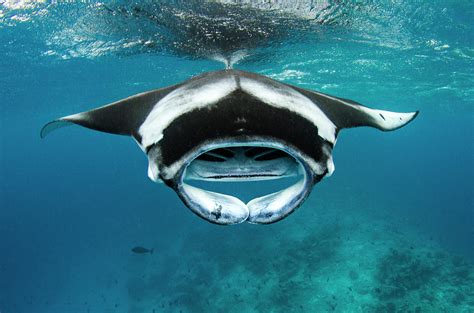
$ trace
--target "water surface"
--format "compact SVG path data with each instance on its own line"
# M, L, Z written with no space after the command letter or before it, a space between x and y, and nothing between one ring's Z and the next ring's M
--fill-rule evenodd
M472 312L474 308L474 200L472 182L474 175L474 86L473 3L458 1L364 1L353 4L338 1L322 2L305 11L285 6L283 14L257 6L243 8L213 3L199 6L193 2L165 1L155 4L149 2L65 3L60 2L0 1L0 131L0 309L1 313L117 312ZM317 186L305 204L285 220L268 226L250 225L221 227L205 222L191 213L168 188L153 183L146 177L147 161L133 140L72 127L40 140L39 129L49 120L102 105L136 93L173 84L203 72L221 69L226 66L215 58L230 59L235 51L247 56L233 67L262 74L284 82L355 100L368 106L397 111L421 111L419 117L406 127L390 134L364 128L341 132L334 153L336 172ZM153 254L137 255L129 250L137 245L155 249ZM241 187L250 194L258 184ZM240 31L225 32L227 27L241 26Z

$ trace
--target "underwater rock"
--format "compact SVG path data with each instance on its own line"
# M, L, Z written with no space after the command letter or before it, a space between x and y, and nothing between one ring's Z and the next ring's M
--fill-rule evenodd
M359 278L359 274L356 271L352 270L349 272L349 276L351 280L357 280Z
M426 285L435 274L435 270L431 265L424 262L410 251L403 251L392 249L390 253L381 260L378 266L378 271L376 277L380 284L378 288L377 296L382 299L389 299L400 298L406 295L406 293L420 288Z

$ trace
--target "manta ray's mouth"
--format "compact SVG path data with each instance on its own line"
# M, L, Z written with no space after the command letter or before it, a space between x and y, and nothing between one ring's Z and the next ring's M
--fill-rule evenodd
M266 224L279 221L294 211L304 200L311 191L313 184L313 174L299 151L275 142L247 142L245 143L231 143L209 144L202 148L191 157L184 167L179 177L176 189L177 193L192 211L201 217L213 223L220 224L236 224L246 221L251 223ZM255 198L246 203L235 196L203 189L193 185L191 181L226 182L241 182L282 179L287 177L298 178L297 182L288 187L273 193Z
M187 168L185 179L190 180L241 181L269 180L298 175L300 170L298 162L292 157L283 151L277 149L265 147L243 146L228 147L213 149L202 154L192 161Z

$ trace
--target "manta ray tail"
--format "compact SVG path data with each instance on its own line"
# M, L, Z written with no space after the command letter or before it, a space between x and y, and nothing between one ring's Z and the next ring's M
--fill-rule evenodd
M60 118L50 122L43 126L40 133L41 138L45 137L54 130L67 126L75 124L98 131L115 134L124 135L137 136L137 129L157 102L172 90L174 86L165 88L142 93L123 99L96 109Z

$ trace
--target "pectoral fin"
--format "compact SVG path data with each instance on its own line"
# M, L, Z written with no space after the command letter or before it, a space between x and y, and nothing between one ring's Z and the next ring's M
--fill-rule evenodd
M154 106L165 96L170 92L176 88L176 86L169 87L142 93L123 99L96 109L76 114L63 117L48 123L41 129L41 138L45 137L54 130L70 125L75 124L98 131L115 134L123 135L136 136L138 129Z
M394 112L369 108L355 101L303 89L296 88L302 93L313 101L328 117L336 126L338 130L346 128L350 128L364 126L373 127L385 131L395 130L404 126L410 122L418 115L419 111L406 113Z

